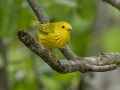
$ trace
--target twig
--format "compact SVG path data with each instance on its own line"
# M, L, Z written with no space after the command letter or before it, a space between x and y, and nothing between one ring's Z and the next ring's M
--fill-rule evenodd
M120 10L120 0L102 0L110 4Z

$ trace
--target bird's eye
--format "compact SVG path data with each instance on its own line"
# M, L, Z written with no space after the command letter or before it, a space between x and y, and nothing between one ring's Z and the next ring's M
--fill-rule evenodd
M62 26L63 30L65 27L66 26Z

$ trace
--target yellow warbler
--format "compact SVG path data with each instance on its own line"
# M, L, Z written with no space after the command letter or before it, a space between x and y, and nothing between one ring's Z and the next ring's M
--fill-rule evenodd
M41 23L37 20L34 21L38 24L37 25L38 35L39 41L42 45L48 48L60 48L66 45L69 41L70 37L70 33L72 29L71 25L69 23L65 22L61 22L51 23L43 24Z

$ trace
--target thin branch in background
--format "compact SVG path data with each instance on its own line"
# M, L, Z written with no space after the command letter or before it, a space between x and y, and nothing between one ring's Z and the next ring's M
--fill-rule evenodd
M8 80L7 67L8 63L7 52L7 45L0 37L0 53L2 57L2 61L0 62L3 62L1 66L0 67L0 90L9 90Z

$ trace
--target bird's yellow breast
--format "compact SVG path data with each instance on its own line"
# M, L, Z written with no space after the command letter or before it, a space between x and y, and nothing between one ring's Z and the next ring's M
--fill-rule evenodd
M50 34L45 36L41 35L39 35L40 37L39 38L39 42L44 46L48 48L60 48L64 46L69 42L70 38L70 33L64 33L66 34L62 33L63 34L59 33L52 33Z

